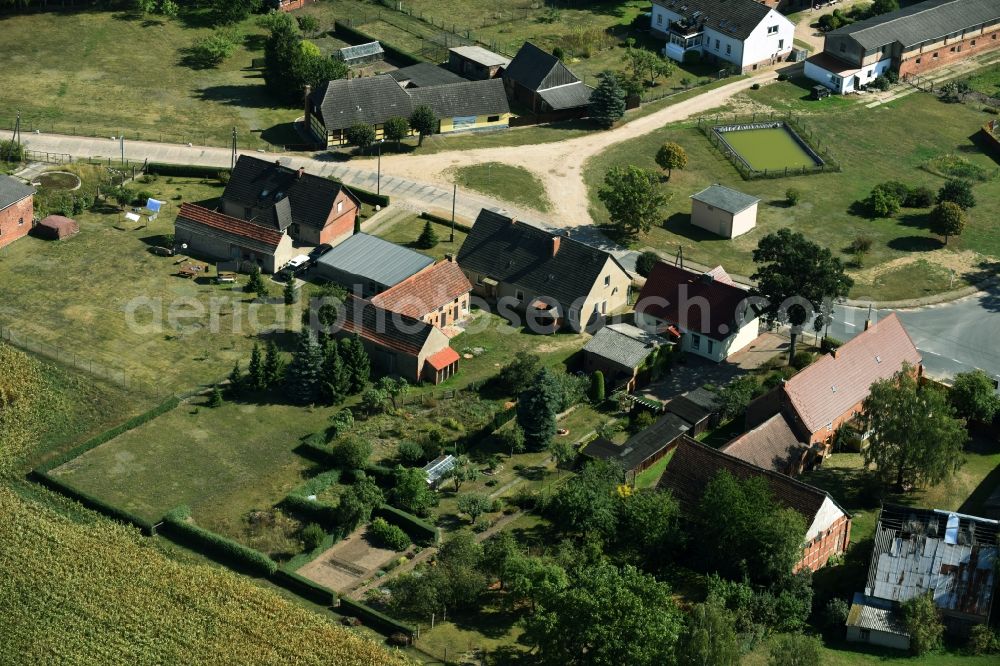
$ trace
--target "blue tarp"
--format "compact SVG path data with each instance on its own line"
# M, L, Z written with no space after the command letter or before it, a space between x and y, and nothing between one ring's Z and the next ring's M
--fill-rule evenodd
M152 212L159 212L164 202L151 198L149 198L145 207Z

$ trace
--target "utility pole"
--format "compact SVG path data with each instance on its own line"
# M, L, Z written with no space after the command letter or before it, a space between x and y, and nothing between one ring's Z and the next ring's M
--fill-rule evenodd
M119 138L120 144L121 162L124 166L125 162L125 151L124 136L122 133Z
M454 242L455 236L455 216L456 212L457 190L457 182L453 186L453 200L451 222L451 229L449 242Z
M234 169L237 157L237 130L235 125L232 130L232 141L231 164L231 169Z
M381 170L380 166L381 158L381 147L384 139L378 143L378 149L377 172L377 195L380 195L380 176Z
M20 111L18 111L16 117L12 141L16 146L18 155L20 153L21 143L21 139L20 124L21 116Z

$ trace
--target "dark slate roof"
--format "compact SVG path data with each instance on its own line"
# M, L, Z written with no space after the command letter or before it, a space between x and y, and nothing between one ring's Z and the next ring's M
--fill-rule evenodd
M582 451L583 455L600 460L610 460L619 463L626 472L635 470L641 463L672 444L691 427L678 417L672 414L667 414L659 419L651 426L633 436L622 445L600 438L593 440Z
M657 4L696 23L741 40L746 39L768 14L770 10L768 6L754 0L652 0Z
M430 87L419 87L406 91L410 96L414 107L425 105L430 107L439 118L449 118L465 116L494 115L509 114L510 110L503 82L498 79L468 81Z
M345 315L338 318L342 332L358 335L380 346L413 356L418 356L434 329L431 325L398 313L394 313L375 307L371 302L349 294L343 306Z
M422 62L386 73L399 83L409 82L414 87L427 87L466 82L465 79L442 67L426 62Z
M464 270L479 273L498 281L518 286L535 295L555 299L563 308L570 308L575 300L585 298L599 278L608 259L614 261L623 271L627 272L612 254L567 237L556 235L495 212L483 208L457 255L457 261ZM559 248L553 257L553 245L557 241Z
M718 394L703 388L699 388L671 399L666 406L667 412L677 415L690 424L695 425L710 417L719 410L720 402Z
M320 272L325 265L337 271L370 280L376 283L392 287L434 263L433 259L417 252L374 236L362 233L356 233L323 254L317 262Z
M634 310L719 341L725 340L739 328L755 318L756 314L745 301L749 295L745 290L710 274L703 274L657 261L641 290ZM707 312L702 312L703 308L698 306L702 299L708 304ZM691 306L682 310L682 304Z
M525 42L513 59L504 71L503 77L518 83L532 91L537 91L558 86L575 83L580 80L554 56L529 42Z
M3 175L0 175L0 210L5 209L27 197L34 194L36 191L34 187L30 186L15 178Z
M669 344L666 339L629 324L619 323L606 326L597 331L584 347L584 351L590 354L611 360L625 367L634 369L640 366L655 349L662 345Z
M786 473L802 460L807 447L794 433L784 415L778 413L749 431L735 438L720 448L721 451L762 468L782 473Z
M714 184L691 196L690 198L730 213L736 214L759 202L758 198L718 184Z
M412 103L410 97L390 75L333 80L324 88L313 93L312 98L315 106L319 108L324 124L328 130L347 128L359 123L380 124L393 117L409 117L412 110Z
M224 201L246 208L252 208L261 212L254 222L284 231L291 222L319 229L324 228L338 195L344 187L338 182L303 172L300 177L299 171L276 163L247 155L240 155L222 196ZM350 197L356 200L353 194L348 193Z
M622 446L602 437L599 437L589 442L580 452L585 456L595 459L602 460L607 460L617 458L623 448Z
M705 488L721 471L727 471L736 479L764 478L775 500L785 506L794 509L806 518L810 524L827 498L837 504L825 491L782 474L756 466L698 442L688 436L679 438L676 450L658 485L659 489L670 490L684 508L690 509L700 503ZM849 514L837 505L845 515Z
M996 23L1000 18L1000 3L996 0L929 0L898 11L874 17L842 27L827 34L833 36L849 35L867 52L898 41L906 48L927 41L935 41L947 35L984 24Z
M562 110L588 106L594 89L580 82L544 89L538 91L539 96L554 110Z

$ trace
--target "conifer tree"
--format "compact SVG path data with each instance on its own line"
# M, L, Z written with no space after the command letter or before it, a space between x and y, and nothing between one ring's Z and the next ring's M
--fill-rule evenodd
M308 330L303 330L299 335L297 347L293 353L292 359L285 374L287 393L292 400L299 403L315 403L320 396L320 389L322 381L324 360L322 352L313 334Z
M351 386L349 373L341 357L339 346L336 341L331 339L324 346L323 380L321 390L322 398L329 404L339 404L349 395Z
M259 345L255 342L252 350L251 357L248 367L248 384L251 390L260 390L264 388L265 382L264 366L263 365Z
M242 384L243 378L239 362L237 361L228 377L230 390L233 395L239 395Z
M431 249L437 245L439 241L438 237L432 226L431 221L427 219L421 233L417 240L417 246L422 249Z
M275 342L272 340L267 343L265 359L263 364L262 383L262 387L267 388L276 386L281 381L282 365L278 348Z
M350 393L355 394L363 390L370 379L371 373L370 360L359 338L355 336L343 338L340 343L343 361L349 375Z

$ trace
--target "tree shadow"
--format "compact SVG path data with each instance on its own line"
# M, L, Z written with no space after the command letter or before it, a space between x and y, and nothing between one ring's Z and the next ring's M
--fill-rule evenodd
M890 240L887 244L888 247L894 250L906 252L927 252L943 248L945 244L938 239L924 236L904 236Z
M196 98L202 101L210 101L217 102L232 106L256 108L275 108L280 106L271 99L262 85L256 84L248 85L221 85L202 88L196 92Z
M978 264L975 269L965 272L962 277L968 283L976 285L1000 276L1000 262L994 261L983 261ZM984 288L985 293L980 296L980 304L982 308L992 312L1000 312L1000 285L994 284Z
M930 225L929 220L930 216L928 212L920 212L918 213L907 213L900 215L897 219L902 226L924 229L929 229Z
M254 33L252 34L247 34L244 38L244 46L249 51L263 51L267 40L267 35Z
M286 122L277 124L263 130L260 134L261 139L273 145L283 146L290 145L301 145L306 143L306 139L299 133L295 122Z
M857 200L850 204L847 210L848 214L856 217L860 217L868 219L875 219L871 211L865 201Z

